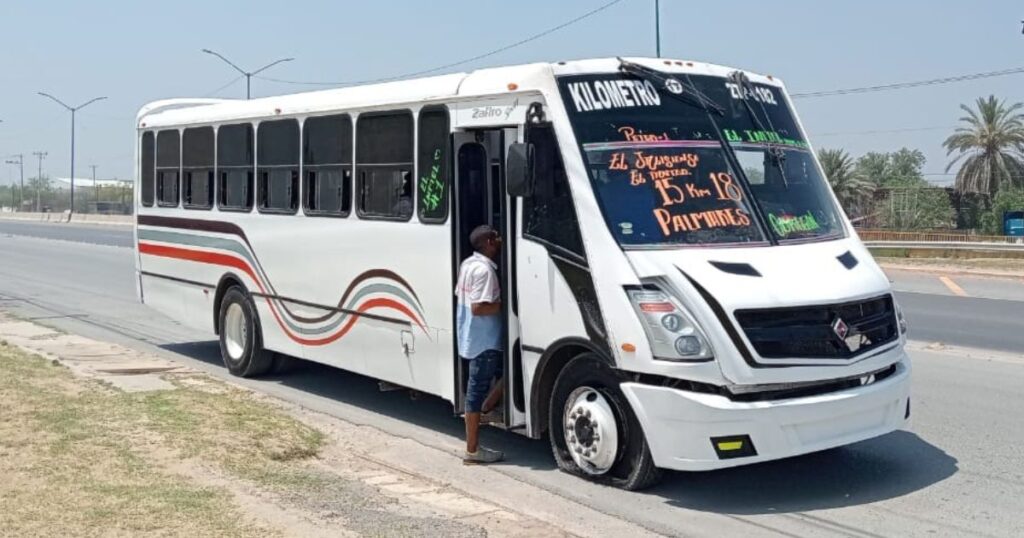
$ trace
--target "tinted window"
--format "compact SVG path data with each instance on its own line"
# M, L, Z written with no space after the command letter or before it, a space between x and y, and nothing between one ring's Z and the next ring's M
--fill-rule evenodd
M529 125L527 133L527 142L532 143L535 149L535 184L533 196L523 198L524 234L562 248L580 256L584 256L582 244L572 198L564 166L551 124Z
M253 205L254 155L254 130L251 124L221 126L217 132L217 168L219 187L219 207L226 210L249 211Z
M158 205L168 207L177 206L179 200L178 189L180 170L180 136L178 130L166 130L158 133L157 138L156 185Z
M297 212L299 193L299 126L297 120L279 120L261 123L257 132L257 149L258 207L261 211L291 213Z
M186 128L182 137L183 188L182 197L184 206L188 208L211 208L213 203L214 169L215 162L214 155L215 145L213 127Z
M154 201L155 151L155 138L153 132L147 132L142 134L141 149L140 176L141 189L141 203L145 206L152 206Z
M350 117L346 115L307 118L303 126L303 142L304 208L306 213L312 215L322 215L345 216L350 212L352 192L352 122Z
M804 135L780 87L755 83L742 87L722 77L690 74L674 81L679 87L704 96L721 109L722 114L709 114L705 108L651 83L626 76L584 75L559 78L562 93L598 201L611 232L622 245L664 246L714 244L767 244L773 238L781 242L835 239L844 235L843 222Z
M413 188L412 181L413 159L413 121L411 113L404 111L359 116L357 126L356 174L358 181L358 209L361 217L407 220L411 217L413 210Z
M448 111L443 108L426 108L420 113L418 123L418 149L417 153L418 187L418 210L421 221L441 223L446 220L448 212L449 170L450 152Z

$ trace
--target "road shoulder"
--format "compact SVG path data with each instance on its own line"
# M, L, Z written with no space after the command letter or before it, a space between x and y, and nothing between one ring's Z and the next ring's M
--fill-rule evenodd
M256 467L217 452L217 445L177 439L165 430L153 431L130 421L119 431L119 437L151 439L140 457L161 474L195 487L231 497L235 509L243 514L241 529L259 530L258 534L284 535L389 534L403 529L413 534L515 536L548 536L649 535L643 528L599 512L486 467L463 467L456 446L447 451L386 433L372 424L359 424L307 409L229 382L223 382L169 360L119 346L61 332L0 314L0 340L66 368L73 376L73 383L104 401L128 402L128 409L117 412L128 417L143 402L161 401L176 411L181 421L206 425L199 438L231 434L239 416L247 417L259 430L263 415L280 418L287 427L262 428L266 438L251 432L226 444L255 460L268 459ZM307 431L298 438L316 437L315 447L290 438L277 441L271 431ZM209 404L202 413L195 403L203 401Z
M990 361L1024 365L1024 354L961 346L951 345L940 342L930 342L909 340L906 345L906 351L911 352L924 352L935 355L951 358Z

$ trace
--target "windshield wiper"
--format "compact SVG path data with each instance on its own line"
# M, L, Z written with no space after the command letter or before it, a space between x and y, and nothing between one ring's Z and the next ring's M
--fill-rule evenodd
M654 83L656 87L669 89L669 79L673 80L673 84L678 84L679 93L670 90L668 94L690 104L712 112L719 116L725 116L724 109L690 84L685 83L656 70L618 58L620 62L620 71Z
M684 75L685 83L660 71L618 58L620 71L651 82L668 90L667 94L675 97L682 102L699 107L708 114L708 119L722 149L729 167L734 170L745 198L751 201L748 206L770 244L777 245L778 240L769 228L769 221L759 203L754 198L750 183L735 151L724 135L717 122L711 116L711 112L720 117L726 116L726 110L692 85L688 76ZM669 89L670 79L677 85L678 92Z
M764 125L751 106L748 97L754 96L754 89L748 77L741 71L737 70L728 75L728 79L739 87L740 93L740 98L750 118L759 131L763 132L768 132ZM766 143L767 147L767 154L769 162L778 169L784 186L788 191L788 183L784 166L784 162L786 158L785 153L779 145L771 141L770 136ZM776 134L773 127L770 132ZM764 111L763 104L762 111ZM766 119L767 114L765 110Z

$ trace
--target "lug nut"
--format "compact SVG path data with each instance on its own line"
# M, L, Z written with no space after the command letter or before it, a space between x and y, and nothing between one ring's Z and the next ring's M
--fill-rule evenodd
M586 418L590 418L591 417L591 413L589 409L588 409L584 411L584 414Z

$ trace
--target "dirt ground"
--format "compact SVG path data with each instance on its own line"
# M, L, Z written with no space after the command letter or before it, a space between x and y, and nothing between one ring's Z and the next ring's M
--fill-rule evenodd
M565 533L524 515L499 508L447 486L382 465L327 424L308 425L269 398L183 368L162 372L154 390L126 390L101 377L84 376L76 365L25 351L25 342L58 341L64 336L42 330L17 344L0 340L0 497L0 535L19 536L559 536Z
M970 259L928 258L906 258L876 257L876 261L884 267L890 267L896 269L934 270L948 272L997 276L1018 277L1024 278L1024 260L1016 259L990 259L986 258Z

